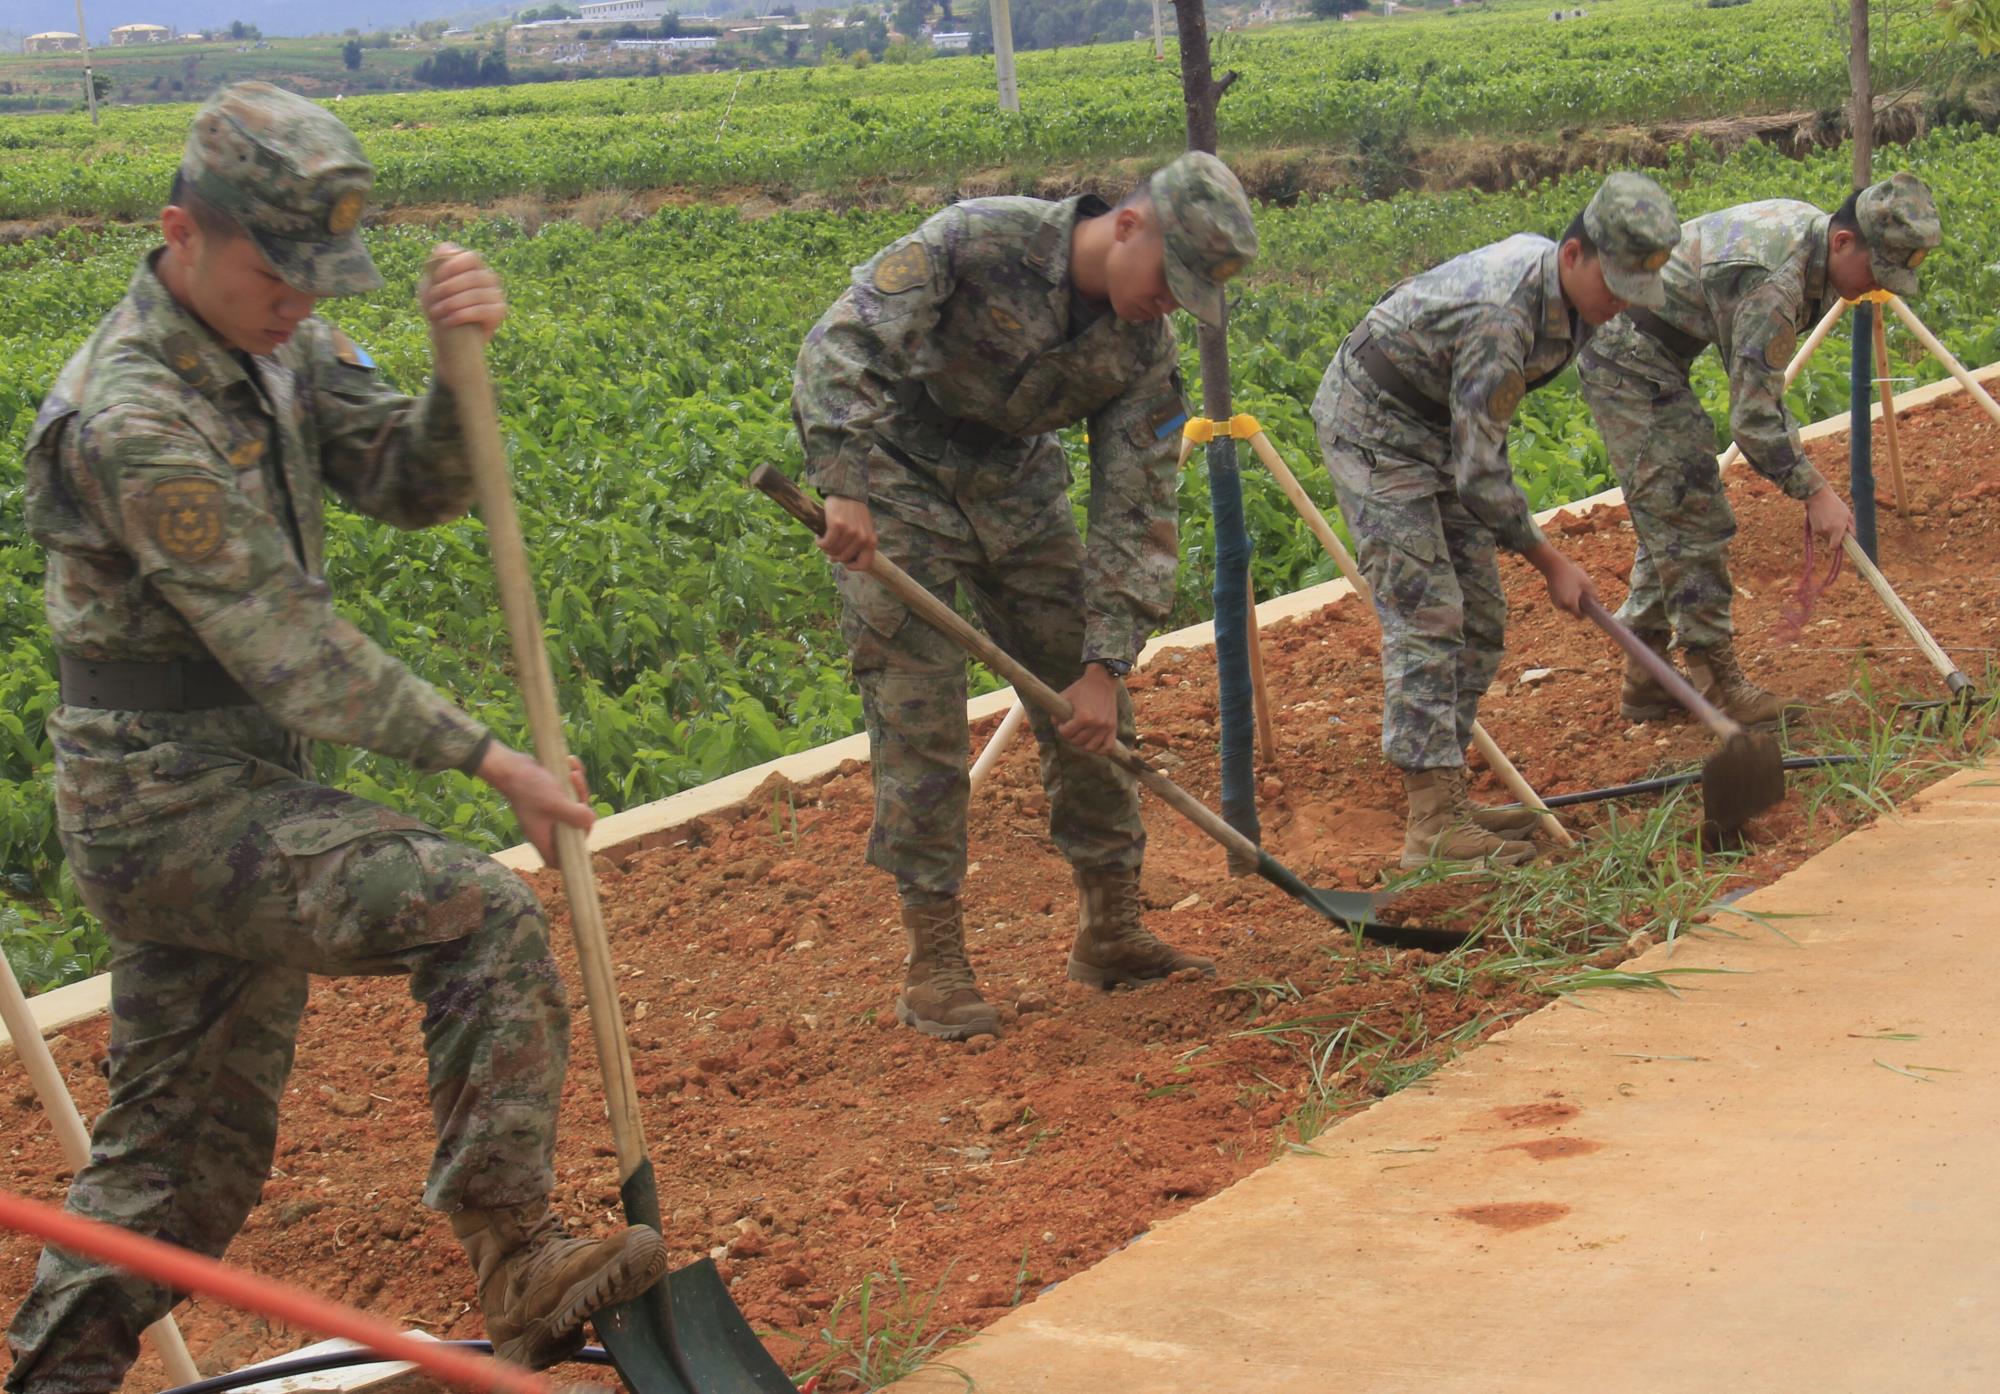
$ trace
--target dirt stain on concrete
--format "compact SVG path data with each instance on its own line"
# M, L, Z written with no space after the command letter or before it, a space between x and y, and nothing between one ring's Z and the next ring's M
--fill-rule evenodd
M1518 1128L1548 1126L1568 1121L1578 1116L1581 1111L1576 1105L1560 1102L1543 1102L1532 1104L1502 1107L1493 1111L1495 1115L1506 1126Z
M1505 1232L1519 1231L1548 1224L1569 1214L1569 1205L1547 1202L1502 1202L1462 1207L1452 1212L1453 1217Z
M1571 1137L1555 1137L1505 1145L1494 1150L1517 1150L1523 1152L1538 1161L1549 1161L1581 1156L1600 1150L1603 1144L1587 1139Z

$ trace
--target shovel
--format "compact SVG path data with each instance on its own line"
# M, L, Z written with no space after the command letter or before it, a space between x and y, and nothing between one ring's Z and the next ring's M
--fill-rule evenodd
M1235 864L1252 865L1261 876L1313 910L1372 941L1395 947L1449 951L1468 941L1469 933L1449 929L1381 924L1372 918L1379 904L1370 894L1312 887L1129 748L1116 740L1106 757L1130 771L1138 781L1227 850ZM1071 704L878 551L867 570L917 615L1009 681L1021 698L1062 724L1074 715ZM818 536L827 523L821 506L805 495L790 478L769 465L759 465L746 482L765 493Z
M592 1315L594 1323L617 1371L634 1394L797 1394L793 1382L770 1356L730 1297L713 1262L705 1259L672 1273L638 1298ZM538 758L568 788L568 755L525 548L515 507L482 340L476 327L445 330L438 338L438 374L455 395ZM558 826L556 840L617 1154L621 1199L627 1221L663 1230L657 1190L640 1119L634 1074L585 834L577 828Z
M1723 745L1703 764L1704 839L1712 845L1739 832L1754 816L1783 800L1785 793L1783 759L1776 739L1769 734L1749 732L1700 695L1664 658L1655 652L1588 595L1583 600L1583 613L1601 628L1678 701L1721 738Z

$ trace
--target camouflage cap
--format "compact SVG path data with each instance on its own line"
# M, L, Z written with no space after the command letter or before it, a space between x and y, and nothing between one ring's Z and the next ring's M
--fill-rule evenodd
M1919 288L1918 269L1930 250L1941 244L1941 224L1931 192L1921 179L1907 172L1900 172L1865 189L1856 200L1855 211L1860 234L1870 251L1873 277L1879 286L1899 296L1913 296Z
M1608 175L1583 212L1584 230L1596 247L1607 286L1621 300L1655 310L1665 303L1666 293L1661 273L1681 235L1679 221L1670 196L1653 180L1637 172L1621 171Z
M1220 325L1223 309L1223 285L1257 253L1257 238L1249 202L1236 176L1215 155L1191 150L1152 174L1148 192L1162 222L1167 285L1177 302L1206 324Z
M183 153L181 173L197 196L240 222L285 282L315 296L337 296L373 290L384 284L356 231L375 175L351 131L333 115L310 101L264 82L246 81L222 87L197 113Z

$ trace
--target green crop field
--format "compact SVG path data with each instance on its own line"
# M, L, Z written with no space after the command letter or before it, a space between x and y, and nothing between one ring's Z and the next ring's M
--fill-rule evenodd
M600 227L488 217L451 231L492 258L507 281L515 314L492 351L564 707L603 804L624 808L858 727L826 570L806 540L738 482L755 463L800 464L789 420L790 371L800 338L856 264L928 211L784 212L751 220L720 204L694 204ZM1024 115L996 116L983 60L676 78L354 99L338 108L381 164L386 199L419 203L674 185L792 187L1165 152L1180 142L1177 76L1132 48L1023 55ZM1734 8L1612 0L1558 29L1522 0L1478 13L1220 35L1217 60L1244 73L1222 108L1225 150L1366 137L1371 130L1547 135L1590 122L1838 105L1844 60L1814 0L1764 0ZM66 882L53 828L44 719L55 698L40 593L41 556L22 530L20 445L51 377L119 294L152 234L140 223L0 246L0 913L0 937L25 980L42 987L93 968L104 949ZM1238 409L1257 413L1312 492L1331 504L1305 410L1338 339L1394 279L1522 228L1557 233L1590 194L1595 175L1503 192L1309 198L1259 211L1264 254L1243 283L1231 330ZM336 511L327 565L345 612L511 740L523 733L479 526L472 520L410 536ZM112 109L98 131L77 117L0 117L0 216L149 215L164 193L190 107ZM1928 263L1921 313L1968 362L2000 358L2000 143L1969 124L1879 152L1879 168L1914 167L1937 189L1950 240ZM1797 162L1755 143L1723 158L1696 139L1661 172L1686 215L1750 198L1791 194L1832 205L1844 191L1849 155L1836 149ZM426 380L428 346L411 287L436 229L401 223L368 230L388 288L325 308L402 385ZM1513 462L1537 507L1568 501L1609 483L1590 420L1567 378L1525 402L1512 431ZM515 837L505 808L458 774L424 777L362 753L322 749L322 774L494 847ZM1327 578L1329 568L1274 486L1253 470L1245 481L1262 596ZM1182 480L1184 558L1175 624L1206 614L1213 548L1200 467ZM1882 81L1937 72L1934 31L1887 25L1877 55ZM1801 417L1825 416L1845 403L1845 347L1835 340L1794 392ZM1719 421L1724 403L1718 372L1705 361L1699 383Z
M435 46L366 49L360 71L346 70L341 53L344 38L328 37L274 39L264 49L237 42L169 43L93 49L89 57L95 72L113 83L106 112L122 102L172 102L182 95L193 100L225 82L252 78L305 85L301 90L392 91L414 87L413 71ZM0 54L0 113L65 110L83 103L83 54Z
M733 210L696 206L594 231L557 221L530 235L506 220L481 221L455 234L490 255L507 280L515 313L492 353L566 713L605 804L624 807L857 729L827 572L802 535L738 482L759 461L800 464L787 410L791 366L800 337L857 262L916 222L921 211L740 217ZM21 532L19 447L48 379L121 290L150 235L138 227L33 240L0 253L0 606L0 868L21 915L45 915L51 927L78 923L54 840L42 719L55 699L39 592L40 555ZM1257 413L1316 495L1331 504L1304 410L1333 347L1384 286L1417 268L1520 228L1557 232L1590 193L1590 176L1505 195L1406 195L1387 202L1329 198L1261 212L1265 254L1246 283L1233 323L1238 409ZM327 565L347 614L513 740L523 733L479 526L471 520L411 536L336 512ZM2000 143L1968 128L1881 153L1882 167L1915 167L1936 187L1951 238L1928 265L1921 313L1966 360L2000 357ZM431 232L402 225L373 231L370 242L391 284L379 294L328 306L328 315L374 352L394 381L416 387L427 375L427 341L411 292ZM1527 400L1513 430L1513 461L1538 507L1580 497L1609 483L1588 417L1567 379ZM486 790L457 774L427 777L363 754L323 748L323 774L494 847L514 838L506 812ZM1692 151L1665 175L1686 214L1765 195L1837 199L1848 155L1838 150L1800 164L1754 146L1720 161ZM1253 470L1246 482L1261 595L1327 578L1327 565L1274 486ZM1204 615L1212 554L1203 476L1197 463L1182 481L1185 557L1176 623ZM50 931L17 938L22 970L44 985L90 964L94 940ZM1805 419L1834 413L1845 400L1845 351L1836 339L1794 393ZM1711 360L1701 384L1720 420L1725 395Z
M487 200L514 194L570 196L606 188L827 187L880 176L928 178L1014 164L1033 166L1171 150L1183 141L1177 70L1137 44L1022 54L1020 115L996 113L990 59L597 81L370 97L340 106L380 167L379 198L388 204ZM1845 59L1822 0L1771 0L1720 10L1689 0L1604 0L1587 19L1553 26L1534 0L1509 0L1493 7L1384 22L1300 25L1221 36L1216 61L1243 73L1222 109L1224 150L1380 138L1382 133L1539 134L1618 122L1838 107L1845 91ZM72 117L23 117L0 123L0 218L68 214L148 215L159 203L183 139L190 108L171 104L110 110L98 131ZM1886 89L1932 74L1947 42L1934 25L1886 25L1876 44L1877 81Z

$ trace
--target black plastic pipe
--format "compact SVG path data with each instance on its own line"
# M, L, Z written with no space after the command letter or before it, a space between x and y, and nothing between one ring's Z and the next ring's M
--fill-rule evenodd
M1543 797L1543 806L1553 809L1665 791L1699 782L1702 778L1702 770L1696 769L1666 776L1597 789ZM1786 771L1812 769L1855 763L1859 757L1848 755L1786 757L1781 764ZM1501 806L1511 808L1522 806L1517 803Z
M162 1394L215 1394L276 1380L369 1364L402 1363L375 1351L355 1349L319 1353L235 1370L166 1390ZM611 1362L603 1347L587 1346L569 1359L577 1364L606 1365ZM479 1353L492 1354L492 1342L481 1340L444 1341L439 1344Z

